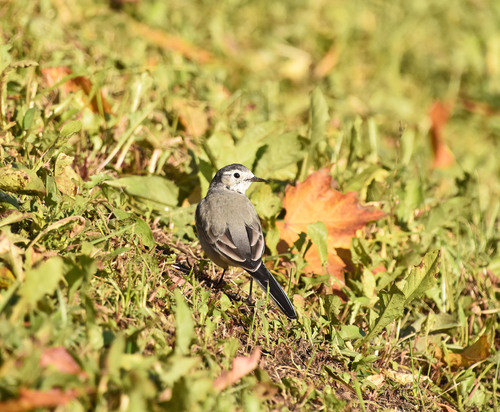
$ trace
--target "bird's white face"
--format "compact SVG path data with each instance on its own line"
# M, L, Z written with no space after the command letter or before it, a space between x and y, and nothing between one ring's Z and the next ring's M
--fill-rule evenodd
M221 183L229 189L235 191L239 193L244 194L251 184L255 181L260 181L261 179L255 177L250 170L243 170L241 167L236 169L231 169L224 171L221 177Z

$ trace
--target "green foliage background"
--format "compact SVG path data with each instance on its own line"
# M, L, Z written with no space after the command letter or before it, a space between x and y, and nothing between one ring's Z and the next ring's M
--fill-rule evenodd
M0 402L18 399L23 388L77 390L78 396L59 410L279 410L414 408L437 410L442 402L461 410L498 410L499 343L500 77L500 3L496 1L312 1L110 1L0 1ZM288 323L258 294L255 310L235 295L238 288L247 289L247 277L238 275L221 289L211 288L210 267L201 257L193 226L193 211L217 168L232 162L243 163L273 184L252 189L250 195L264 221L269 249L280 279L285 284L285 270L278 264L276 220L283 218L281 202L286 184L301 180L320 167L329 166L339 191L356 191L363 203L371 202L389 215L354 240L350 251L353 264L343 291L345 299L319 293L324 277L303 275L303 253L312 240L298 242L285 265L291 295L298 294L299 321ZM450 102L453 111L443 133L456 161L443 170L432 169L429 109L435 101ZM256 372L223 391L214 390L213 381L238 355L248 355L257 344L264 348L263 360ZM451 368L434 354L436 346L446 354L471 345L481 336L487 336L490 353L468 367ZM62 346L75 358L83 373L66 373L41 363L45 349ZM47 68L64 67L68 76L52 85L47 79ZM64 89L78 75L91 81L90 91ZM410 383L401 383L393 372L412 377ZM92 111L88 102L95 97L99 111ZM374 376L385 376L382 384L376 385Z

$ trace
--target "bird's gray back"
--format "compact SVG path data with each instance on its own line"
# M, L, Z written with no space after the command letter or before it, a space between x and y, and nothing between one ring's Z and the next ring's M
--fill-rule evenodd
M223 239L226 244L226 237L230 237L229 241L233 243L238 253L248 264L248 269L255 270L257 267L264 250L264 245L260 221L256 212L251 202L245 195L220 187L210 189L206 197L201 201L197 209L197 226L202 225L203 227L198 229L199 233L207 233L208 238L203 240L215 245L219 239ZM205 219L204 216L210 216L210 219ZM238 261L238 265L242 265L242 262Z

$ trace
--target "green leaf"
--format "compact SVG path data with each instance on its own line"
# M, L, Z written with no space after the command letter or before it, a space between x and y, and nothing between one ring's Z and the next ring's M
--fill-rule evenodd
M65 138L71 136L71 135L80 131L82 127L81 121L77 120L75 121L71 121L66 123L62 128L60 132L61 137Z
M359 339L363 337L363 335L361 332L359 327L355 325L342 325L340 329L339 334L343 340L352 340Z
M424 192L423 183L420 178L410 178L406 183L404 189L402 189L400 193L401 199L397 211L398 218L403 220L403 221L407 222L414 213L416 209L422 205L424 201Z
M94 175L90 176L88 181L85 182L83 186L88 189L92 189L92 188L101 184L106 181L114 179L114 177L105 173L101 173Z
M220 308L222 312L226 312L227 310L233 306L232 302L226 294L222 293L220 299Z
M159 176L130 176L111 181L105 181L104 183L110 186L121 188L128 194L135 197L160 204L161 205L173 206L177 205L178 199L179 189L175 183Z
M21 164L16 163L0 168L0 189L8 192L33 195L44 196L46 192L44 184L34 171L29 169Z
M412 128L406 128L402 131L401 138L401 150L402 154L401 159L401 163L404 165L408 165L411 159L414 150L415 136L415 130Z
M235 143L233 139L228 133L218 132L213 134L207 141L208 150L215 159L216 164L219 168L232 163L240 163L250 168L253 166L259 149L266 144L266 139L270 139L280 132L279 127L275 122L265 122L247 129L242 138Z
M238 140L237 145L240 150L248 146L252 147L253 143L259 142L270 136L275 135L278 128L279 127L277 123L272 121L261 123L247 129L241 139Z
M188 206L184 207L180 207L172 210L167 217L163 217L159 219L167 225L173 224L173 233L175 233L177 237L181 238L187 235L190 239L194 239L196 237L194 233L193 226L195 212L197 205L195 204Z
M316 153L318 145L320 142L324 141L326 126L329 119L327 103L320 88L315 88L311 95L310 102L309 140L309 151L302 165L299 179L304 180L309 172L310 167L313 165L319 168L321 164L315 164L316 160Z
M134 226L134 232L141 240L144 245L150 249L154 247L156 243L152 232L150 228L146 222L142 219L138 218Z
M318 248L320 259L323 266L326 264L328 257L328 248L327 239L328 231L325 224L322 222L315 222L317 223L312 223L307 226L307 234Z
M24 301L30 305L34 305L43 297L47 294L52 294L56 289L63 275L63 260L59 257L53 257L26 272L26 276L19 292Z
M245 391L244 393L243 391L242 401L243 411L248 412L258 412L262 411L261 402L257 395L249 391Z
M314 276L316 277L306 276L301 276L301 280L306 286L310 287L318 285L323 283L328 284L329 280L331 279L331 275L327 274L328 275Z
M72 259L65 259L64 264L64 268L65 278L69 288L69 293L68 295L71 299L73 292L83 285L84 288L86 288L95 272L97 271L97 262L88 255L83 254Z
M38 111L38 109L33 107L27 110L23 118L23 129L25 130L29 130L31 126L35 115Z
M313 150L319 141L321 141L324 137L327 123L329 119L328 111L328 107L326 101L322 92L320 88L315 88L311 95L310 110L310 123L309 136L311 144L311 150Z
M178 380L182 377L191 373L192 369L199 365L200 360L195 357L188 357L177 354L172 354L169 358L166 364L165 371L162 376L162 381L163 379L167 385L172 385Z
M125 337L121 333L120 335L115 336L108 353L107 362L107 371L110 376L118 381L120 380L120 372L125 351L126 343Z
M290 132L275 136L270 136L262 142L264 146L264 150L257 163L255 170L256 175L267 179L271 178L283 180L294 180L298 171L297 163L304 158L305 152L299 137L296 133Z
M271 186L264 184L259 184L255 190L251 193L251 199L259 216L266 219L269 219L278 215L282 208L282 203L280 198L272 192Z
M372 165L360 172L358 172L348 181L343 189L344 192L355 191L359 192L366 189L372 181L382 182L386 181L389 175L388 171L376 165Z
M276 255L278 254L277 247L278 244L281 239L279 230L274 223L272 226L267 229L266 236L266 244L269 249L270 250L272 255Z
M402 291L395 285L393 285L388 294L388 300L382 307L378 318L370 331L356 346L357 347L369 340L374 336L378 335L387 325L402 316L404 308L405 297Z
M210 183L213 176L213 171L211 166L209 162L205 160L200 158L199 161L199 171L198 176L200 181L201 191L202 196L203 196L207 193L209 186Z
M134 219L136 217L135 216L132 212L128 212L118 208L114 208L113 213L116 217L118 220L122 221L129 220L129 221Z
M436 276L439 270L440 256L440 251L434 251L426 254L421 264L413 268L407 278L402 289L404 295L406 299L405 302L405 306L415 299L420 298L428 290L435 286L436 282Z
M182 293L177 288L174 293L176 302L176 315L175 319L176 325L176 344L175 349L178 354L188 354L191 343L194 337L194 324L191 311L188 306Z
M339 315L341 306L342 305L342 301L339 296L331 294L324 296L324 304L325 310L329 318L332 319L336 318Z

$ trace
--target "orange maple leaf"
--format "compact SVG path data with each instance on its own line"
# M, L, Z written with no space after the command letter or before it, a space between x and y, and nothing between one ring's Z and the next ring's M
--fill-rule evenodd
M331 188L331 178L328 169L322 169L310 175L304 182L299 183L295 186L288 186L285 192L284 205L286 215L283 222L276 222L282 238L288 245L292 245L299 237L301 233L307 233L308 224L319 222L323 222L327 229L328 259L325 266L326 272L343 283L343 270L346 264L337 254L336 249L349 249L352 238L356 235L356 231L364 227L368 222L380 219L386 214L382 211L361 205L357 200L357 194L353 192L343 194ZM304 257L309 265L304 270L313 273L320 274L324 273L317 246L313 244ZM331 286L335 289L339 289L339 283L331 282Z

